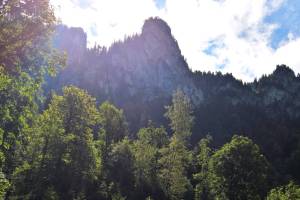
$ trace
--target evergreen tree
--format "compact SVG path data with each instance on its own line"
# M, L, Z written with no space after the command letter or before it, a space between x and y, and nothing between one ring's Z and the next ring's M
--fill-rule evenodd
M117 109L116 107L108 102L104 102L100 107L99 110L102 120L102 125L105 131L105 140L107 144L118 142L128 135L128 129L126 120L122 110Z
M158 177L159 167L158 161L160 157L160 153L159 150L167 145L168 141L167 134L163 127L157 128L150 124L148 128L142 128L138 133L138 139L134 143L134 154L135 176L136 198L139 199L144 199L147 197L152 197L155 199L162 199L163 197L162 191L159 185L159 181Z
M167 199L176 200L183 199L191 189L191 184L187 176L187 169L190 164L192 159L192 155L187 149L183 141L180 140L176 137L172 137L170 143L167 147L160 149L161 157L159 161L160 166L160 170L158 175L159 177L161 186L167 198Z
M133 195L134 189L134 158L132 146L131 142L126 136L124 139L119 142L114 144L111 153L110 151L109 169L109 173L108 178L112 181L112 185L111 186L113 187L110 192L111 194L109 195L120 193L121 196L126 198L127 199L131 199Z
M213 153L212 149L209 146L212 140L211 136L207 136L207 137L200 140L199 145L199 151L197 157L197 164L196 164L198 173L194 174L194 179L196 180L195 195L195 199L204 200L206 200L210 198L209 183L209 179L208 175L209 171L209 161Z
M107 101L102 103L99 109L100 116L101 118L101 122L102 132L100 136L104 143L102 147L102 155L103 167L102 180L103 178L102 186L105 193L106 198L111 197L112 189L116 195L112 198L116 198L121 195L120 188L117 188L117 193L115 188L111 187L111 183L113 185L113 179L111 176L112 173L108 170L111 170L113 163L111 157L113 149L116 144L124 139L124 137L128 135L128 128L123 111L117 108L112 104Z
M192 160L192 154L187 148L191 134L191 130L193 121L191 106L190 102L187 96L185 96L183 92L177 89L173 96L172 105L167 107L167 111L165 115L171 122L170 125L174 132L169 145L165 147L160 150L161 156L159 160L160 168L159 174L158 174L161 186L164 192L167 199L175 200L184 198L191 190L191 185L190 181L187 176L187 170Z
M192 115L192 107L189 99L181 90L177 90L173 95L172 104L171 106L167 106L167 111L165 115L170 121L170 125L173 131L174 131L174 135L180 140L184 141L189 142L192 127L194 118Z
M152 124L139 130L137 137L129 134L128 126L123 111L108 102L103 102L98 109L96 100L86 92L73 86L62 88L62 95L53 94L47 103L47 108L43 108L44 101L43 90L44 79L56 74L65 63L65 57L52 46L52 35L56 25L56 18L48 0L1 0L0 5L0 191L0 199L112 199L116 200L133 199L164 199L177 200L181 199L222 200L242 200L246 199L289 200L300 199L300 187L292 182L287 185L270 190L270 165L260 151L259 147L246 137L234 136L231 141L217 150L210 148L211 138L207 137L199 141L199 151L196 156L197 164L192 164L193 156L189 149L194 119L191 101L180 89L173 94L172 105L167 106L166 116L170 122L170 127L173 133L169 139L164 127L155 128ZM299 77L295 76L293 71L283 64L277 67L273 74L251 84L245 84L236 80L230 75L197 72L195 86L204 91L207 98L198 108L206 114L202 119L209 124L204 130L214 126L213 130L229 132L234 129L246 129L268 154L279 170L280 178L284 180L290 176L299 180L300 146L298 134L286 134L291 126L296 133L299 128L297 124L298 114L297 105L288 106L288 110L293 110L286 115L280 113L290 101L299 87ZM137 98L140 93L130 99L129 107L136 112L126 113L136 121L144 121L149 116L160 119L161 106L167 98L158 91L156 96L152 99L149 107L145 108L148 102ZM91 64L115 55L121 44L117 43L109 50L98 47L86 51L82 62ZM247 97L264 101L268 105L268 109L256 110L257 104L249 104L235 98L243 88L247 92ZM111 62L103 61L100 65L101 71L93 77L106 80L112 69L103 66ZM125 84L111 93L120 92L121 104L130 92ZM268 91L273 87L284 94L282 98L270 100ZM140 45L139 36L130 37L128 44ZM279 108L280 117L264 116ZM222 113L231 111L238 114L225 119ZM271 125L278 129L271 137L267 134ZM218 144L223 144L227 136L216 133L219 138ZM238 121L239 126L232 126L232 121ZM95 93L101 94L97 87L92 89ZM197 169L192 178L192 170L195 165ZM240 117L254 121L243 121L239 121ZM259 134L251 133L259 127ZM76 74L82 73L77 65ZM80 84L89 87L91 82ZM216 123L217 118L226 122ZM144 111L137 115L137 110ZM107 97L103 96L101 101Z

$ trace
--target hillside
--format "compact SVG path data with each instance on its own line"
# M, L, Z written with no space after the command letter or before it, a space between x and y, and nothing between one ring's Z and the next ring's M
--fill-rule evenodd
M193 145L206 134L210 134L214 137L216 145L222 144L230 139L233 134L243 134L249 137L262 146L267 155L285 155L289 145L294 142L294 134L300 130L300 77L295 75L289 67L283 65L277 66L273 73L262 77L251 83L244 83L236 79L230 74L190 71L169 26L162 20L158 18L149 18L145 23L140 35L131 36L115 43L109 48L101 47L87 48L86 35L82 29L59 26L55 40L58 48L68 53L69 57L67 66L57 78L51 82L52 88L60 88L64 85L72 84L84 89L97 98L98 102L110 101L124 110L130 127L133 132L137 131L139 127L144 126L151 120L158 125L168 125L163 115L165 108L170 102L172 94L178 88L191 98L195 111L195 120L192 138ZM279 160L278 165L282 165Z

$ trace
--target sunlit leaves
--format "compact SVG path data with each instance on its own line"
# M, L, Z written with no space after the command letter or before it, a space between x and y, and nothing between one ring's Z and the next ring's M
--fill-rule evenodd
M180 139L180 140L187 141L190 139L192 126L193 124L194 117L192 115L192 106L189 99L181 90L178 90L173 94L172 105L167 107L167 111L165 115L170 121L170 126L174 132L174 135Z
M285 200L300 199L300 186L295 184L296 183L291 182L287 185L275 188L271 190L267 197L267 200Z
M192 158L190 153L185 146L184 142L180 140L176 137L172 137L170 144L166 147L161 149L161 157L159 161L160 166L159 177L161 186L165 193L168 198L173 200L182 199L185 195L185 194L191 187L190 181L187 177L187 168L191 162Z
M15 174L15 178L21 180L15 182L16 188L22 188L22 182L29 184L35 182L39 184L28 191L16 190L15 193L20 195L31 194L33 198L41 198L47 191L47 187L52 186L52 188L60 198L76 198L85 192L85 188L94 181L98 180L101 173L101 150L99 142L94 139L94 134L98 131L99 115L94 98L90 96L84 91L74 87L66 87L63 91L63 96L54 95L48 109L43 112L38 119L33 127L28 130L26 139L30 142L26 148L24 167L28 162L30 166L26 171L23 170ZM17 177L25 177L21 179ZM35 192L31 191L33 188Z

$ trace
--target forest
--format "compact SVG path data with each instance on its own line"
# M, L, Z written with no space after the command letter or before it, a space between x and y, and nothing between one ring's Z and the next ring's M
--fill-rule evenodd
M137 92L129 98L130 89L117 88L113 92L99 92L94 84L86 80L77 81L71 79L83 73L78 65L83 62L94 70L98 69L97 75L102 73L101 68L91 67L96 64L90 60L109 54L108 50L97 47L87 50L85 57L76 63L74 59L80 59L76 55L61 51L53 41L59 23L48 0L0 0L0 199L17 200L21 199L46 200L66 199L141 200L178 200L182 199L215 200L300 200L300 140L298 87L300 80L288 66L278 66L274 73L248 84L238 81L231 76L217 73L189 72L184 59L179 61L185 68L178 68L177 72L186 76L166 83L167 87L155 88L146 94ZM156 27L153 23L159 22L159 27L165 26L161 20L151 19L146 22L144 33L135 45L135 36L127 40L128 45L138 46L139 40L147 40L150 27ZM260 103L267 95L266 91L273 86L291 93L277 93L287 97L284 105L276 96L270 102L265 99L265 104ZM142 98L151 99L147 95L153 96L152 104L146 104ZM110 51L122 51L116 42ZM63 83L63 78L68 73L71 78ZM169 35L170 29L164 28L162 32ZM174 42L164 34L163 39ZM184 83L190 88L179 87ZM99 75L99 79L104 79L106 75ZM108 69L104 68L103 74L107 74ZM75 68L69 68L69 64L74 64ZM177 49L175 55L181 55ZM72 55L74 62L69 62ZM223 88L225 81L228 88ZM122 96L121 92L129 92ZM118 98L118 91L122 97Z

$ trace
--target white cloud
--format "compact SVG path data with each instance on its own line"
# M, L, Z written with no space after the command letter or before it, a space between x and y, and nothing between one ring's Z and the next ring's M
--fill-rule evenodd
M158 12L154 3L152 0L77 0L51 0L56 12L56 15L60 18L62 22L70 26L78 26L83 28L88 34L89 45L91 46L95 43L102 45L108 46L116 40L123 39L125 35L130 35L134 33L140 32L143 23L149 16L158 15ZM81 2L88 1L90 7L80 7Z
M78 26L83 27L88 34L88 39L91 47L96 42L101 45L109 46L113 41L123 39L125 35L129 35L140 32L144 20L151 16L159 16L168 22L171 28L173 34L177 40L184 56L186 57L189 65L193 70L212 71L218 70L218 66L222 66L222 71L232 73L236 77L245 81L251 81L255 77L259 77L263 74L267 74L272 72L277 64L289 64L296 72L300 73L300 56L296 56L296 52L300 52L300 38L296 38L291 33L288 41L282 44L275 50L270 47L271 34L280 25L274 24L265 24L263 19L281 6L284 0L218 0L166 0L165 9L157 9L153 0L88 0L89 6L78 6L83 0L51 0L55 7L57 14L62 20L62 22L72 26ZM204 52L213 42L217 42L212 55L208 55Z

